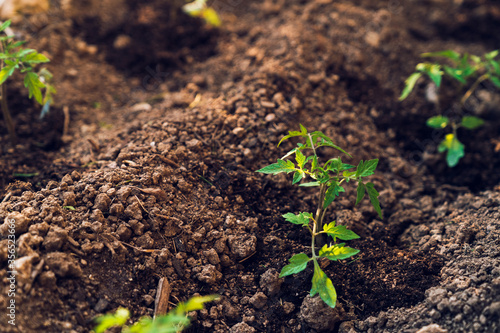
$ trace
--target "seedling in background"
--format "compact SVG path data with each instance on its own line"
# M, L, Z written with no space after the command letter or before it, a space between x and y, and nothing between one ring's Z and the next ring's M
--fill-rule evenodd
M35 73L35 67L42 63L46 63L50 61L45 55L39 53L33 49L26 49L22 47L25 41L14 41L14 36L8 35L9 27L12 21L8 20L0 26L0 33L5 33L6 35L0 37L0 74L1 96L2 97L1 106L3 114L12 142L16 142L15 126L8 107L6 81L18 69L24 76L24 86L29 90L29 98L34 97L37 102L42 106L41 118L49 111L49 107L53 100L53 95L57 92L50 82L53 76L47 69L43 68Z
M441 86L443 75L458 83L457 95L460 100L460 107L463 108L467 101L482 82L487 81L491 82L495 87L500 89L500 64L495 58L500 54L498 50L487 53L482 57L466 54L461 55L453 50L447 50L445 51L426 53L422 54L422 57L439 57L447 59L451 65L443 64L437 62L433 63L427 62L418 64L414 73L410 75L405 82L405 86L399 99L402 101L411 93L419 79L423 76L427 76L435 85L438 90ZM458 140L457 133L457 129L461 127L471 130L476 129L485 123L482 119L474 116L464 116L458 121L454 120L442 115L438 115L427 120L427 126L437 129L444 129L448 127L451 129L451 133L447 134L438 147L439 152L447 152L446 160L449 167L454 167L464 155L464 145ZM436 103L440 111L439 103L439 99Z
M357 254L359 250L348 247L343 243L338 244L336 239L349 240L360 238L357 234L342 225L336 225L336 221L325 223L324 219L328 208L336 198L345 191L343 184L357 183L357 205L367 193L372 204L381 219L382 214L378 198L379 194L375 189L373 183L369 182L365 183L364 178L373 174L378 164L378 159L359 162L357 167L342 162L340 157L330 159L320 166L317 149L321 147L331 147L351 157L348 153L333 143L331 139L319 131L309 133L304 126L300 125L300 131L289 131L289 134L282 138L278 146L284 141L293 137L301 137L306 142L298 145L275 163L256 171L265 174L293 173L293 179L292 184L297 184L309 177L313 181L299 184L299 186L312 187L318 187L319 197L316 213L301 212L297 214L287 213L283 215L286 221L307 228L311 234L311 257L304 253L296 254L289 259L290 264L283 267L279 277L295 274L304 270L309 262L313 261L314 269L310 297L318 294L325 303L331 307L335 307L337 298L336 291L332 282L323 271L317 261L321 258L326 258L333 261L346 259ZM330 236L334 242L327 244L326 240ZM317 239L320 244L320 248L317 252L316 243ZM291 155L295 155L295 161L288 159Z
M212 26L217 27L221 26L221 21L217 13L214 8L206 6L206 0L196 0L184 5L182 8L184 12L190 16L195 17L199 17L205 20L206 23Z
M216 300L219 296L213 295L203 296L193 297L184 303L180 303L177 307L165 315L152 319L148 317L143 317L131 326L125 325L130 316L129 310L122 308L117 309L114 313L103 315L96 318L98 324L94 330L95 333L103 333L108 329L112 327L122 327L122 333L174 333L179 332L189 327L190 323L190 319L187 315L189 311L194 311L203 309L204 303Z

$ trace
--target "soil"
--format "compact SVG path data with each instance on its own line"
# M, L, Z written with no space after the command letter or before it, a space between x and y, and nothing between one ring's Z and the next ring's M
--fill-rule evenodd
M111 0L103 1L54 1L50 12L25 17L13 27L18 34L51 59L48 67L54 74L58 95L49 115L40 121L38 107L33 104L19 81L9 80L9 100L20 141L12 146L6 128L0 125L0 220L0 277L3 282L0 303L2 310L9 304L8 221L16 220L16 326L11 326L2 314L1 332L91 332L95 317L124 306L132 311L131 322L145 315L153 315L159 279L165 278L171 286L170 307L195 295L220 294L221 299L192 314L192 332L498 332L500 319L500 122L498 105L483 99L472 112L487 118L487 124L475 132L461 133L467 152L456 168L448 168L435 147L441 136L426 128L424 120L436 112L424 98L424 83L403 104L397 101L404 79L412 72L421 52L449 49L479 54L499 47L500 4L492 0L398 2L365 0L213 1L224 22L221 28L211 28L179 11L180 2ZM354 230L361 238L348 243L362 252L351 260L330 263L324 269L337 289L338 304L334 311L309 294L312 269L281 280L277 275L292 254L307 251L308 233L282 221L282 213L315 210L315 192L291 185L291 179L254 173L292 148L292 141L276 147L280 138L299 124L324 132L354 157L349 163L380 158L376 174L370 178L379 192L384 219L379 219L367 200L354 207L356 193L352 189L335 201L327 217ZM494 97L488 86L480 88Z

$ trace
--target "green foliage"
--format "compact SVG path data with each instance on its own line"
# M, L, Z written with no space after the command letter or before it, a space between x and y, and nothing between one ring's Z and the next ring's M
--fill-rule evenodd
M302 142L275 163L256 171L265 174L293 173L292 184L297 184L309 177L313 180L298 185L309 187L318 187L319 195L318 209L315 215L307 212L302 212L295 214L290 212L283 215L286 221L307 228L312 235L311 248L311 257L304 253L296 254L289 259L289 264L283 267L280 277L296 274L306 269L308 263L313 260L314 270L310 295L313 296L319 294L323 301L331 307L335 307L337 296L332 282L322 270L318 262L318 258L326 258L333 261L346 259L357 254L359 250L348 247L343 243L337 244L337 239L344 240L351 240L359 238L357 234L342 225L336 225L336 222L324 223L324 219L327 209L336 198L345 191L343 184L357 183L357 204L362 200L367 192L372 204L381 219L382 215L377 193L372 182L365 182L364 178L373 175L378 164L378 159L360 161L357 167L342 162L341 157L329 159L321 167L317 153L317 149L321 147L330 147L350 157L348 153L333 143L331 139L319 131L309 133L304 126L300 125L300 131L291 131L279 141L278 147L285 140L296 137L303 138ZM331 237L334 244L324 242L316 255L316 239ZM294 159L287 159L295 154Z
M217 27L221 25L221 21L217 13L214 8L206 6L206 0L195 0L187 4L182 7L184 12L189 15L193 17L199 17L205 20L206 23L212 26Z
M39 104L43 106L41 116L48 112L49 108L53 101L53 95L57 92L51 83L52 75L45 67L37 71L35 69L39 64L46 63L50 61L46 56L33 49L23 48L25 41L14 41L14 37L7 35L0 37L0 86L2 86L2 110L7 123L12 140L15 141L15 132L6 100L6 89L4 85L9 77L10 77L17 71L24 75L24 85L28 90L29 94L29 98L34 98ZM6 33L12 21L8 20L0 26L0 33Z
M477 88L482 81L490 81L495 87L500 89L500 62L496 59L499 54L499 49L485 54L482 57L465 53L462 55L452 50L446 50L444 51L425 53L421 55L423 57L444 58L445 62L442 63L438 62L433 63L427 62L417 64L415 72L411 74L405 82L405 86L399 98L400 101L406 99L413 90L418 80L422 77L427 77L435 84L437 88L441 87L442 80L443 76L458 83L458 91L465 91L460 98L461 93L457 94L462 108L468 99ZM464 145L457 139L457 129L461 127L471 130L475 129L484 124L483 120L477 117L471 116L464 116L461 120L457 122L442 115L438 115L430 118L426 121L428 126L436 129L443 129L450 126L451 131L439 145L438 152L447 152L446 156L446 160L449 167L454 167L464 155Z
M143 317L131 326L126 326L126 323L130 316L129 310L122 308L117 309L114 313L103 315L96 318L97 325L93 332L98 333L103 333L108 329L115 326L122 327L122 332L127 333L174 333L179 332L187 328L190 324L190 320L186 313L203 309L204 303L218 299L218 295L209 295L207 296L192 297L186 303L179 303L177 307L164 316L160 316L154 320L148 317Z

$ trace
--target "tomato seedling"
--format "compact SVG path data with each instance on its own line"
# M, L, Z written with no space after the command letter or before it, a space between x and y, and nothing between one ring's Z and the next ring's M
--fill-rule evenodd
M318 294L327 305L334 308L337 300L337 294L332 282L323 271L320 266L318 260L324 258L334 261L346 259L357 254L359 250L348 247L343 243L337 243L337 239L344 240L350 240L360 238L357 234L342 225L337 225L335 221L328 223L324 223L325 216L328 208L339 194L345 192L344 185L350 183L357 183L357 192L356 205L362 200L366 193L379 217L383 218L378 198L379 194L375 188L373 183L364 181L364 177L373 175L378 163L378 159L360 161L357 167L342 162L340 157L328 159L321 167L317 153L317 149L323 147L331 147L350 157L352 157L341 148L333 143L331 139L320 131L309 133L305 127L300 124L300 131L291 131L279 141L278 147L283 141L293 137L301 137L306 142L298 145L275 163L256 171L265 174L293 173L292 184L296 184L309 177L312 181L300 184L299 186L312 187L318 187L319 197L316 213L301 212L297 214L289 212L283 215L286 221L307 228L311 235L311 256L304 253L296 254L289 259L289 264L281 269L280 278L301 272L306 268L308 263L312 260L314 270L312 281L311 296ZM333 239L332 243L327 243L328 235ZM321 244L318 251L316 244L316 239ZM295 155L295 160L288 159L291 155Z
M24 86L29 90L29 98L34 97L37 102L43 106L41 116L47 113L53 100L53 96L56 92L55 88L50 84L52 75L45 67L36 72L35 67L42 63L46 63L50 61L46 56L33 49L24 48L21 46L27 42L23 41L14 41L14 37L7 34L11 21L9 20L0 25L0 33L5 33L5 36L0 36L0 66L1 106L5 122L12 142L16 142L15 126L8 107L6 80L18 70L24 75Z
M401 101L407 98L414 88L418 80L422 77L428 77L438 89L441 87L443 76L450 78L452 82L457 82L458 86L456 94L458 96L460 108L464 108L468 100L477 89L482 82L487 81L491 82L495 87L500 89L500 63L495 59L499 53L499 49L485 54L481 57L474 55L470 55L466 53L462 55L452 50L437 52L425 53L420 56L425 57L434 57L443 58L447 60L450 64L444 64L437 62L426 62L417 64L416 71L407 78L405 82L405 86L399 99ZM451 129L451 133L446 134L438 147L438 152L447 152L446 157L446 161L449 167L454 167L464 155L464 146L458 139L456 130L462 127L471 130L475 129L484 124L484 120L476 116L466 115L457 120L445 116L441 114L427 119L427 125L432 128L439 129L444 129L448 127ZM436 103L439 109L439 100L436 95Z

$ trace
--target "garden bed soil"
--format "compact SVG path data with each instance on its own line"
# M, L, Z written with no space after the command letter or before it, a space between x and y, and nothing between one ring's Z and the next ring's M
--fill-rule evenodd
M423 85L404 103L396 102L403 84L422 52L449 49L480 54L499 46L498 23L500 7L495 1L423 2L365 1L297 1L213 2L225 23L217 30L185 16L175 6L159 1L115 1L90 2L84 15L78 3L67 2L48 13L28 17L16 26L33 47L49 56L59 95L48 117L39 121L37 108L27 99L20 83L9 84L10 101L19 134L18 145L11 145L5 128L1 126L0 220L16 219L17 252L16 327L2 322L2 332L89 332L94 326L94 317L124 306L132 311L132 320L153 314L159 279L165 278L171 286L171 306L194 295L220 294L222 299L193 314L192 332L497 332L500 320L500 172L498 108L486 111L487 125L471 134L462 133L467 156L452 170L435 150L435 135L425 128L425 119L433 114L432 105L421 98ZM321 130L353 156L347 163L376 158L380 160L376 175L369 177L379 191L384 219L379 218L367 200L356 206L353 188L336 200L326 218L347 226L362 237L348 244L362 251L354 258L325 265L324 269L337 289L338 301L335 311L308 295L313 269L279 280L278 273L292 255L307 250L309 233L283 221L285 212L313 211L317 197L313 190L291 186L291 178L254 173L292 148L292 141L276 147L281 137L301 123L311 130ZM7 225L0 226L0 277L5 283L0 296L0 306L5 310L8 304ZM338 155L334 150L321 153L324 158Z

